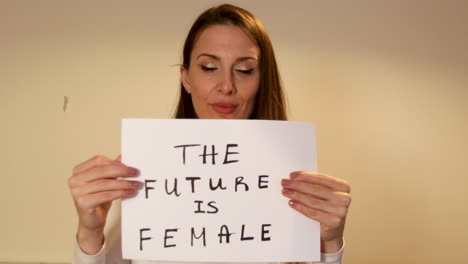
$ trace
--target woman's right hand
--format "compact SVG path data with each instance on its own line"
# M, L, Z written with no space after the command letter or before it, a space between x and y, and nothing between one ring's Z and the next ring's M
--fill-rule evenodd
M142 184L138 181L120 180L119 177L136 177L140 172L135 168L129 167L120 162L120 157L115 160L102 156L96 156L74 167L73 174L68 181L69 186L79 218L79 224L77 234L77 242L83 252L90 255L98 253L101 249L104 237L103 233L106 220L112 201L118 199L131 197L141 188Z

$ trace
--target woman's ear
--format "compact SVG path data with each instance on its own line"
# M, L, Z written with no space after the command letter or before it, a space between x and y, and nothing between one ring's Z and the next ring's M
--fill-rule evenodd
M188 70L182 65L180 67L181 81L183 85L183 86L188 94L190 94L190 82L188 74Z

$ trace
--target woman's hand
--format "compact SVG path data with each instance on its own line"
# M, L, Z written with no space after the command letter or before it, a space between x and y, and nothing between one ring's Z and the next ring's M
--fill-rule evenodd
M130 197L134 195L141 186L141 182L135 181L119 180L118 177L134 177L140 173L137 169L126 166L120 162L120 156L116 161L103 156L96 156L74 167L73 174L68 181L69 186L76 208L79 218L79 223L77 235L77 240L78 244L83 251L88 254L97 254L101 248L104 237L103 233L106 220L112 201L117 199Z
M307 217L320 222L322 247L321 250L324 253L333 253L339 251L343 244L343 235L346 217L351 202L350 185L346 182L324 174L299 171L290 174L290 179L283 179L282 184L283 188L282 192L284 196L288 197L290 206Z

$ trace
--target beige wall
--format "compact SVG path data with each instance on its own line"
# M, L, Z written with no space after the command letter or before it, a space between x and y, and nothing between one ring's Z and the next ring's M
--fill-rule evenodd
M464 251L468 240L468 200L464 192L468 184L468 139L468 62L467 1L318 1L305 1L235 1L259 16L273 39L288 96L291 119L317 123L319 166L321 171L352 182L353 201L346 229L346 263L466 263L468 259ZM219 1L112 1L0 1L0 169L2 176L0 199L0 261L50 261L65 262L70 259L75 228L77 221L66 183L74 165L97 153L117 157L120 147L120 119L124 117L168 118L173 108L179 68L170 66L180 62L181 45L190 25L201 11ZM62 109L64 95L69 97L66 113Z

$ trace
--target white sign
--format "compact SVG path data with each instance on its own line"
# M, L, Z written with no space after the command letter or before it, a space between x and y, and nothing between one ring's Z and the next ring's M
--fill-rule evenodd
M305 217L289 207L288 199L281 195L281 179L289 177L290 171L316 171L315 132L312 124L297 122L252 120L188 120L124 119L122 126L122 161L126 164L138 168L141 173L138 179L145 184L136 197L122 201L122 236L123 258L128 259L175 261L263 262L290 261L315 261L320 259L320 224Z

